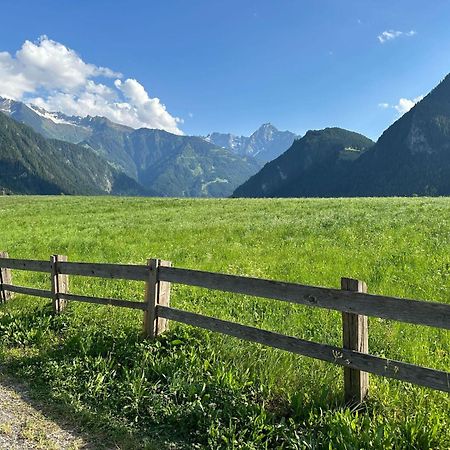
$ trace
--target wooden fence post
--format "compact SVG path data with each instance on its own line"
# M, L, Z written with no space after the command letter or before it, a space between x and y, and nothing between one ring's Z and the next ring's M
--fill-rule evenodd
M67 256L61 255L52 255L50 259L51 263L51 286L53 297L53 310L55 314L59 314L63 311L65 307L67 302L60 298L59 294L64 293L68 293L69 289L69 276L66 274L58 274L58 262L67 262L68 259Z
M146 337L153 339L168 329L168 319L157 317L156 310L156 305L169 306L170 304L170 282L164 282L159 280L159 267L171 267L171 262L158 259L150 259L146 262L149 268L148 278L145 287L145 301L147 308L144 312L143 332Z
M343 336L343 348L353 350L362 353L368 353L368 318L364 315L342 312ZM345 402L354 406L362 403L365 399L368 393L369 387L369 373L358 370L345 367L344 370L344 384ZM358 280L346 278L341 278L341 289L349 291L367 293L367 286L365 282Z
M2 268L0 264L0 303L5 303L13 297L13 293L4 289L2 284L12 284L12 278L11 269ZM9 256L7 252L2 251L0 254L0 258L8 258Z

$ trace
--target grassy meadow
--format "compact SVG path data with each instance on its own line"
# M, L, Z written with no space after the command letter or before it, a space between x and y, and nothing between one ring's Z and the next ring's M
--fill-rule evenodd
M29 382L37 396L46 399L58 417L69 416L102 441L105 447L163 449L193 448L230 449L450 449L450 403L448 394L371 375L370 398L364 411L351 411L343 405L343 379L341 367L174 323L167 334L152 343L141 339L142 312L73 302L61 316L53 318L49 301L17 295L9 304L0 306L0 364L13 376ZM171 260L175 266L282 280L338 288L342 276L365 280L371 293L450 303L450 198L333 199L224 199L220 200L62 197L0 197L0 249L17 258L48 259L52 253L68 255L70 261L80 261L140 264L153 257ZM172 285L172 306L332 345L342 345L340 313L178 285ZM450 371L450 332L369 317L369 349L375 355ZM139 300L143 299L143 283L74 277L69 281L73 293ZM14 284L49 288L48 275L14 271Z

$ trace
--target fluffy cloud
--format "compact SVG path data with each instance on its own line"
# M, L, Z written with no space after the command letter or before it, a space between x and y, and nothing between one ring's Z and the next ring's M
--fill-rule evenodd
M417 34L415 30L412 30L405 32L400 31L396 30L385 30L387 31L383 31L380 35L376 36L380 43L384 43L388 41L393 40L401 36L410 37L411 37Z
M60 111L70 115L94 115L104 116L116 122L136 128L144 127L161 129L178 134L183 134L179 128L182 120L172 116L158 98L151 98L142 84L131 78L122 80L122 75L107 68L87 63L73 50L42 35L36 42L25 41L21 48L13 56L7 52L0 52L0 96L32 103L51 111Z
M387 109L391 108L396 110L398 112L399 116L401 116L410 110L418 102L424 98L424 97L425 96L421 95L417 97L412 99L402 98L400 98L398 102L395 104L383 103L379 103L379 107L383 109Z
M407 112L414 107L416 103L423 99L423 95L413 99L401 98L400 98L398 102L394 107L398 112L401 116Z

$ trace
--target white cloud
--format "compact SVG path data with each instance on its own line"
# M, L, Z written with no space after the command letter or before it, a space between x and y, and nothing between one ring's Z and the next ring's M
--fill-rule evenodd
M407 112L415 106L415 104L423 98L423 96L420 96L413 99L401 98L400 98L398 102L394 107L398 112L401 116Z
M423 99L424 97L425 96L421 95L417 97L412 99L402 98L400 98L398 102L395 104L383 103L379 103L378 106L383 109L387 109L390 108L395 109L398 113L400 117L414 107L416 103Z
M60 111L70 115L93 116L97 115L106 117L113 121L136 128L144 127L161 129L178 134L182 134L179 126L182 120L172 116L158 98L151 98L142 84L131 78L121 81L122 75L110 69L87 63L73 50L42 35L36 42L25 41L21 48L13 56L7 52L0 52L0 96L7 97L32 103L51 111ZM109 80L114 79L113 83Z
M401 36L410 37L411 37L417 34L416 30L412 30L405 32L400 31L396 30L385 30L387 31L383 31L380 35L376 36L380 43L384 43L388 41L393 40Z
M16 99L21 98L24 93L28 91L32 91L36 88L35 83L24 74L16 60L7 52L0 52L0 78L1 82L0 87L0 95Z

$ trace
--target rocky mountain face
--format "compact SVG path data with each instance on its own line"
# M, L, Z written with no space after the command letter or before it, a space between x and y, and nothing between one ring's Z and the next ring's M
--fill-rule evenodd
M50 113L36 106L29 106L24 103L0 97L0 112L9 116L18 122L22 123L31 127L37 132L41 134L46 138L62 140L73 143L77 143L81 141L91 134L91 130L87 127L81 125L82 118L78 117L70 117L60 113Z
M121 139L114 139L114 146L104 139L104 134L100 135L96 134L83 143L91 148L104 152L108 149L114 149L114 155L108 154L108 159L116 162L123 168L145 188L151 189L160 196L225 197L231 195L235 188L260 169L259 163L251 157L244 157L237 155L230 151L212 144L198 137L174 135L161 130L139 129L122 135Z
M19 123L0 112L0 191L8 193L33 194L57 194L98 195L105 194L128 195L149 195L150 193L141 187L138 183L110 165L93 151L64 141L46 139L27 126Z
M69 116L55 112L49 112L35 106L0 98L0 110L15 120L26 124L45 137L62 139L82 146L96 153L118 172L122 172L141 186L143 191L149 191L158 196L195 196L205 197L212 196L221 197L231 195L234 189L261 168L261 164L250 156L242 156L197 137L175 135L161 130L142 129L136 130L113 122L103 117L85 117Z
M218 146L224 148L231 150L236 154L240 154L245 153L240 150L245 146L245 143L248 138L243 136L236 136L229 133L224 133L214 132L204 137L206 141Z
M50 112L7 99L0 99L0 111L17 121L25 123L44 136L78 143L82 146L55 140L47 140L2 115L0 158L2 164L0 186L5 191L19 192L110 193L127 191L166 196L225 196L268 197L327 196L450 195L450 74L421 101L386 130L376 144L362 135L338 128L310 131L300 140L291 132L280 132L270 124L265 124L249 137L214 133L205 138L174 135L160 130L132 129L99 117L83 118ZM119 190L117 182L118 177L123 181Z
M131 177L138 181L136 166L131 156L126 152L127 144L129 137L135 130L131 128L115 123L104 117L92 117L88 116L79 122L92 132L79 144L91 148L104 158L111 164Z
M221 147L229 149L239 155L246 156L252 156L262 164L264 164L276 158L289 148L297 137L295 134L289 131L280 131L270 123L263 125L249 137L243 136L236 136L231 134L213 133L205 137L205 140Z

